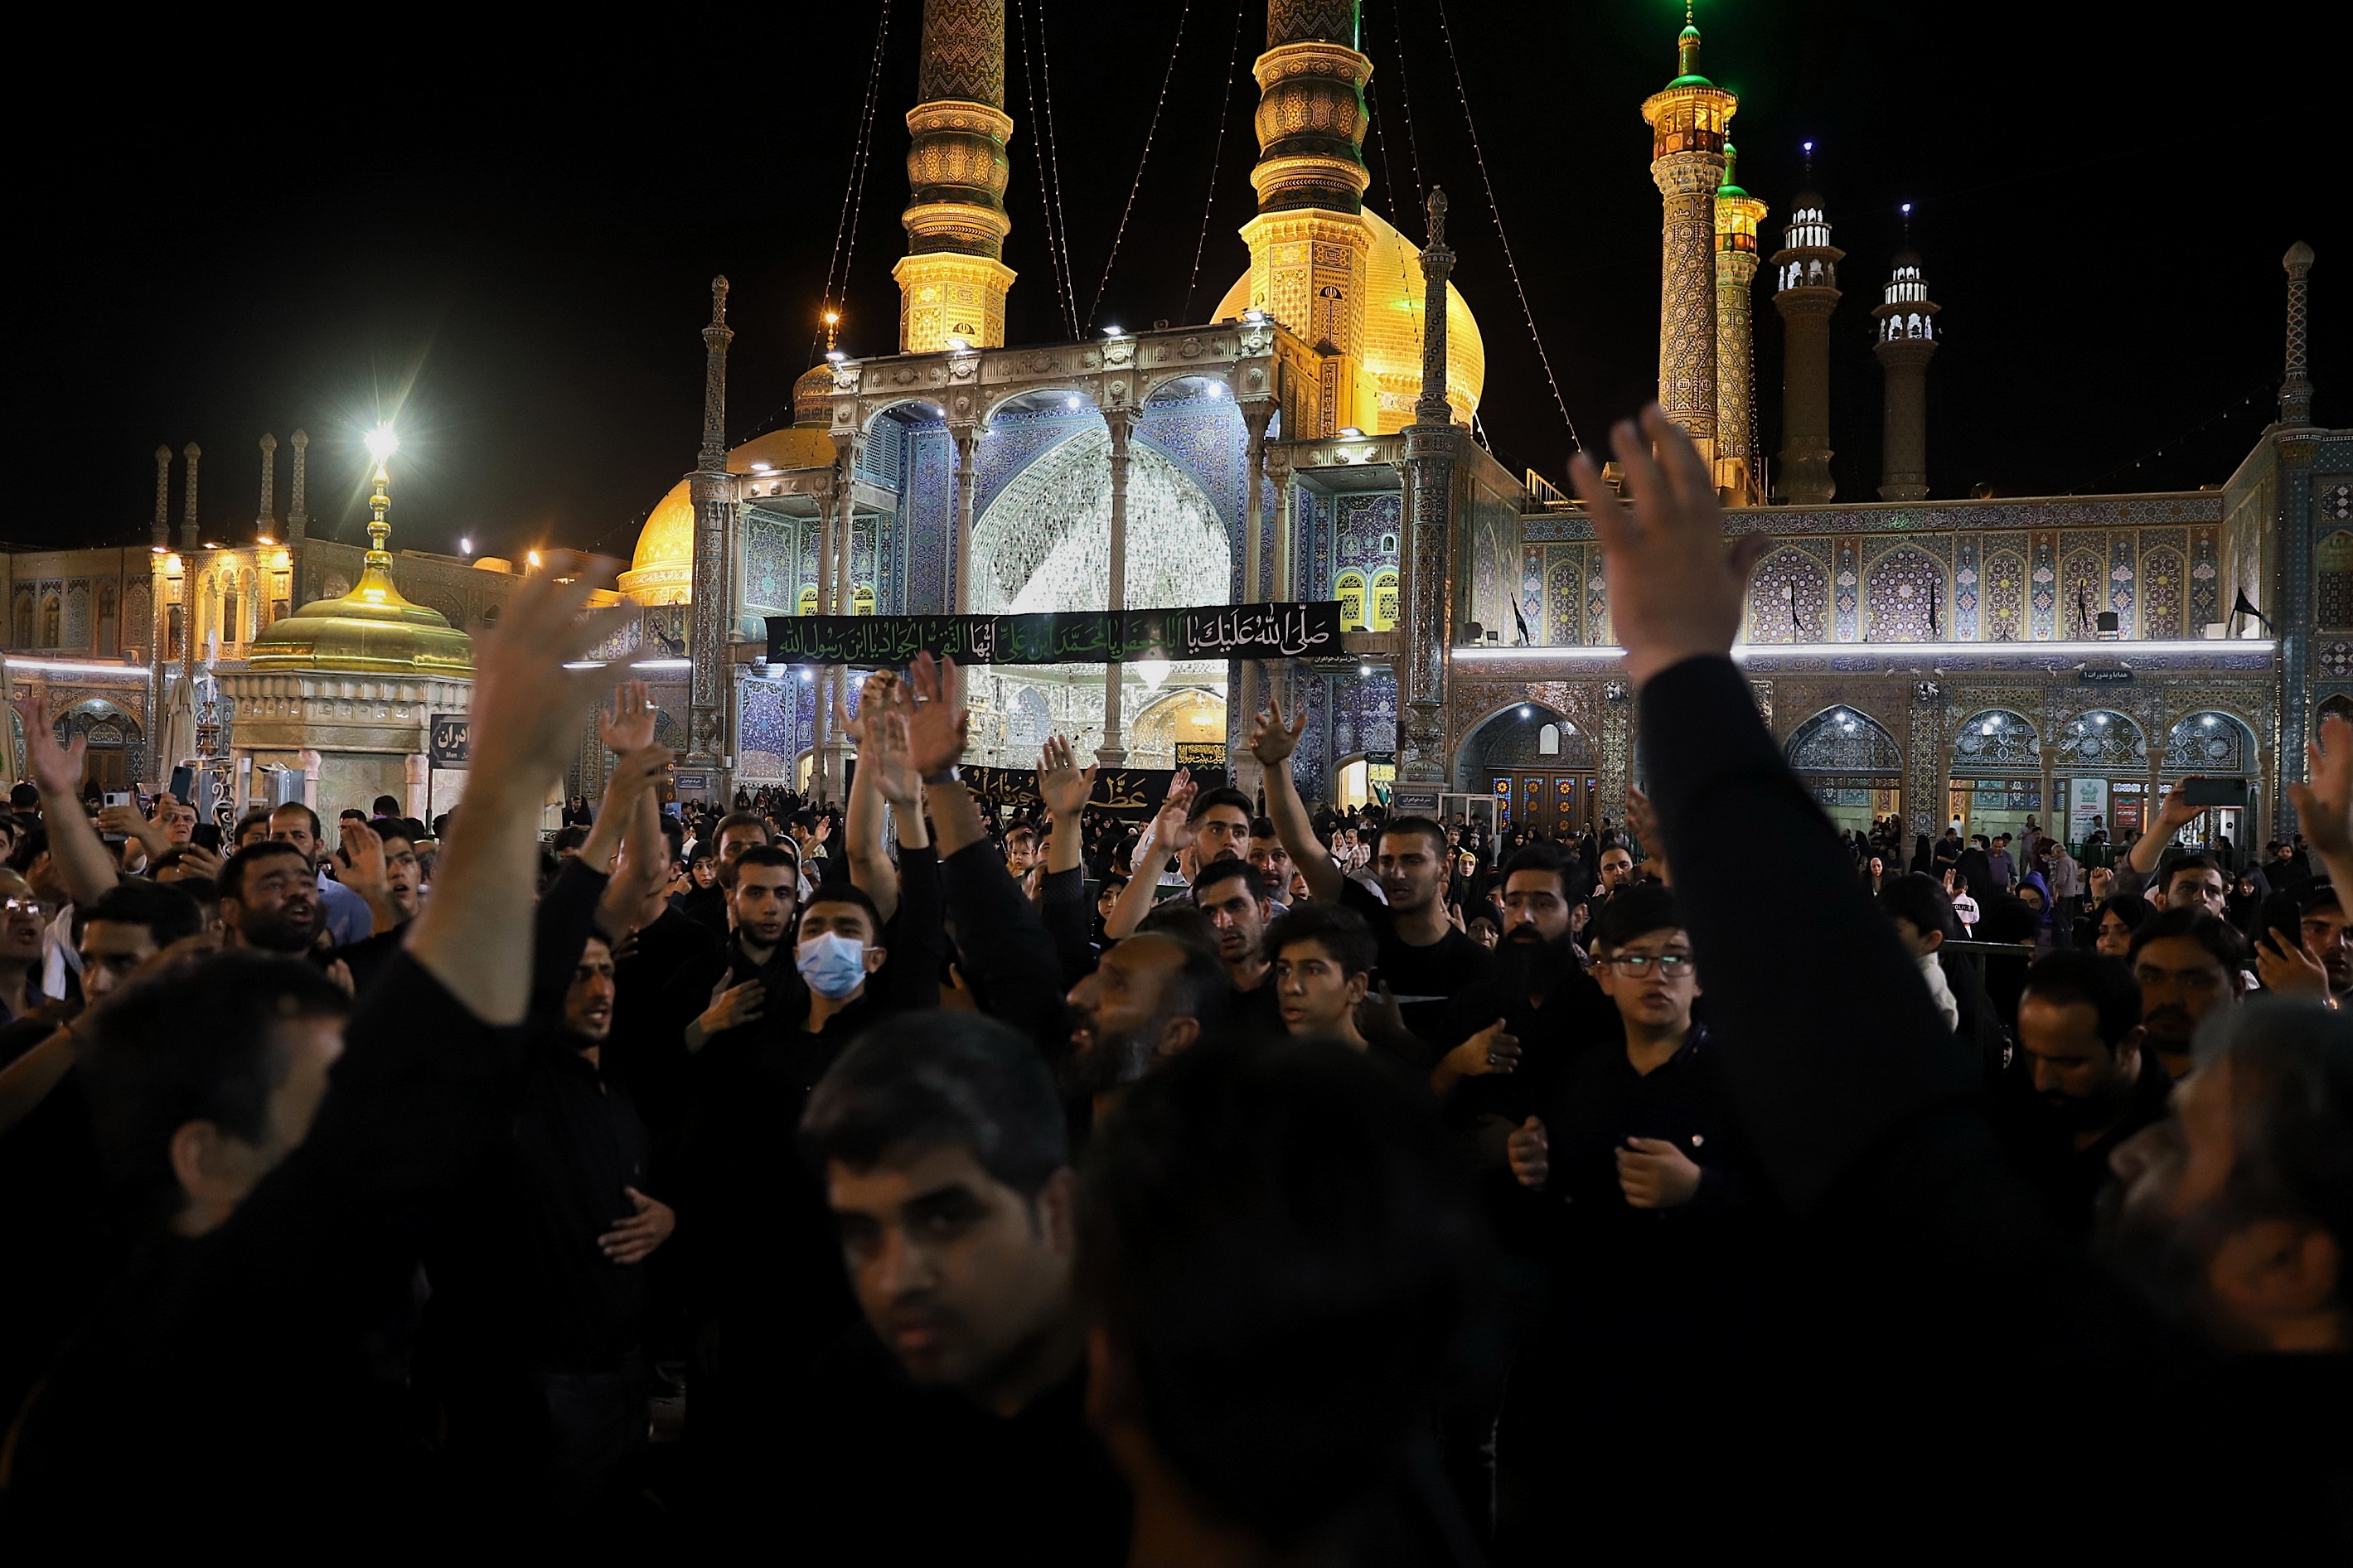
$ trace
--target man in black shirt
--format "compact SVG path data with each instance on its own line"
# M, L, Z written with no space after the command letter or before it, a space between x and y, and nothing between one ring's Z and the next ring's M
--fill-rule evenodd
M819 1362L807 1404L775 1427L786 1512L801 1551L929 1563L981 1552L1042 1565L1123 1563L1128 1521L1124 1492L1086 1422L1084 1325L1071 1300L1074 1181L1056 1084L1031 1044L1008 1026L975 1014L913 1013L873 1029L835 1062L812 1096L801 1126L802 1148L821 1174L862 1321ZM774 1493L765 1486L745 1502L769 1509Z
M2119 960L2087 950L2065 950L2044 956L2030 970L2019 1010L2018 1036L2037 1099L2017 1109L2009 1133L2019 1173L2035 1191L2053 1223L2069 1240L2082 1242L2092 1233L2095 1198L2111 1179L2110 1157L2126 1141L2168 1114L2173 1081L2153 1051L2144 1051L2140 989L2128 967Z
M1284 1026L1272 978L1271 957L1263 943L1269 921L1273 918L1271 890L1261 872L1248 862L1229 858L1212 861L1201 868L1193 884L1193 902L1213 927L1232 988L1223 1021L1229 1026L1272 1034Z
M1400 1005L1406 1026L1427 1042L1444 1035L1448 1000L1493 973L1493 955L1452 924L1443 897L1448 873L1445 829L1430 819L1412 816L1388 819L1379 827L1373 864L1380 887L1379 894L1345 875L1316 836L1292 774L1290 761L1304 726L1304 715L1286 725L1278 700L1271 699L1268 712L1259 715L1251 731L1250 749L1264 769L1268 813L1315 900L1341 902L1363 916L1378 943L1379 980Z

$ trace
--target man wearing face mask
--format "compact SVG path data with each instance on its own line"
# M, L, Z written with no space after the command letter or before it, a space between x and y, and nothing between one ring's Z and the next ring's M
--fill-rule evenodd
M698 1437L712 1437L723 1466L735 1462L746 1436L854 1316L822 1190L802 1163L779 1153L778 1139L798 1123L813 1088L849 1042L884 1016L934 1001L944 952L938 871L932 850L901 844L899 905L888 929L869 895L846 882L823 884L794 922L795 867L784 849L754 845L737 858L730 898L733 931L720 958L684 968L668 991L680 1012L698 1007L681 1031L689 1051L695 1122L690 1168L702 1202L696 1243L702 1273L705 1363L696 1389Z

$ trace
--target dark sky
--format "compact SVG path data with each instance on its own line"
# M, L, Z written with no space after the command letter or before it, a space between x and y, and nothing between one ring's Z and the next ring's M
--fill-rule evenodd
M242 538L256 511L259 433L311 430L313 516L360 538L358 432L396 407L405 440L394 513L396 545L515 551L542 540L627 551L638 520L693 458L709 278L734 282L731 438L786 421L834 244L880 7L860 3L735 13L640 12L624 32L393 34L381 42L235 37L218 61L200 41L112 51L103 136L79 110L21 132L12 174L20 277L9 313L8 542L84 543L144 540L157 443L204 445L206 533ZM1842 499L1869 499L1877 478L1879 386L1868 321L1907 199L1947 341L1931 370L1930 478L1936 497L2162 489L2222 481L2269 416L2281 363L2282 252L2299 237L2318 247L2313 353L2323 422L2353 419L2353 252L2325 221L2342 162L2289 14L2263 7L2189 12L1735 1L1701 6L1707 73L1738 91L1742 184L1767 200L1777 241L1811 137L1848 292L1833 327L1834 467ZM1482 418L1502 459L1559 479L1571 444L1521 314L1465 122L1466 97L1528 301L1570 416L1589 440L1650 395L1654 381L1659 210L1638 103L1672 76L1679 8L1658 0L1450 5L1459 88L1435 0L1372 0L1364 36L1376 65L1372 201L1419 237L1415 166L1451 193L1457 280L1482 322L1490 364ZM1182 9L1185 27L1150 158L1095 322L1201 318L1243 268L1261 0L1244 0L1220 150L1218 105L1236 33L1235 0L1112 5L1024 0L1045 44L1069 241L1083 320L1126 202ZM921 0L893 0L842 346L860 354L893 350L906 110L913 95ZM1010 45L1012 342L1060 336L1018 29ZM1760 286L1757 374L1768 450L1778 444L1779 331Z

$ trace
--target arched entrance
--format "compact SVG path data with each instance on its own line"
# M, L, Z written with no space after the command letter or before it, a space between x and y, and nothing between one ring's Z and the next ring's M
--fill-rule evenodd
M2160 778L2168 790L2176 779L2194 775L2209 779L2246 780L2250 797L2260 797L2263 789L2261 752L2251 727L2234 715L2218 710L2202 710L2184 717L2169 730L2159 767ZM2182 831L2181 840L2202 852L2224 852L2230 865L2244 865L2254 824L2251 808L2218 805L2206 808Z
M1884 726L1858 710L1842 706L1823 710L1798 726L1788 742L1787 758L1815 800L1841 831L1869 831L1876 818L1900 814L1904 761L1903 750Z
M1991 838L2005 832L2017 838L2030 816L2042 819L2042 736L2024 715L2008 709L1986 709L1971 713L1958 727L1948 780L1949 818L1961 822L1965 837L1981 833Z
M125 791L132 787L130 781L138 775L144 738L142 729L129 710L108 700L94 698L79 701L56 717L54 727L59 744L68 744L79 734L89 741L84 767L84 788L95 785L100 791Z
M1595 752L1589 737L1567 718L1539 703L1522 703L1500 710L1473 730L1463 742L1457 771L1462 789L1492 795L1498 801L1499 816L1512 826L1546 833L1579 834L1595 826L1600 816Z

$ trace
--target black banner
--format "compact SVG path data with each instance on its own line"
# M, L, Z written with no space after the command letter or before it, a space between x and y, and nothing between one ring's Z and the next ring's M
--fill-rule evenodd
M1105 769L1099 772L1087 807L1121 818L1144 819L1156 813L1173 781L1174 769ZM987 812L1007 806L1017 816L1029 815L1041 809L1034 769L992 767L967 763L960 766L960 777ZM1202 774L1195 773L1196 782L1202 782Z
M770 664L843 664L880 668L904 666L923 651L967 665L1092 663L1242 658L1335 658L1344 655L1340 605L1336 600L1113 612L1067 612L1014 616L767 616Z

